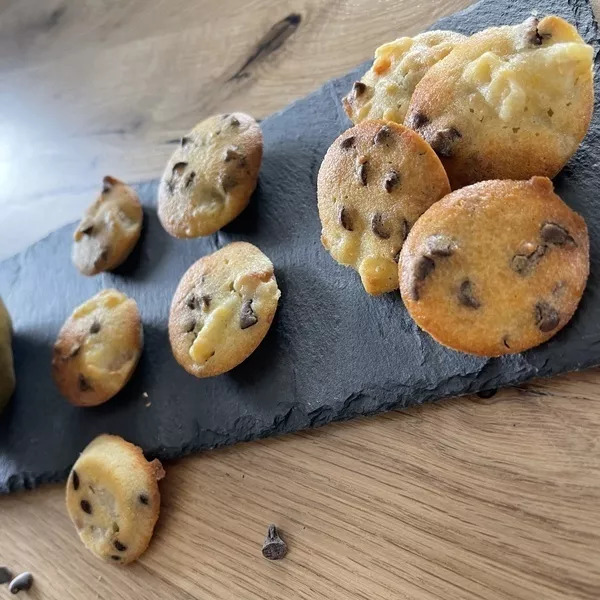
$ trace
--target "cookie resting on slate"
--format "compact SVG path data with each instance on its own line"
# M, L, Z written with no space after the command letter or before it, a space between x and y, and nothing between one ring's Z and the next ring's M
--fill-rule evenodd
M13 394L15 387L15 376L13 360L12 343L12 324L10 316L1 298L0 299L0 414L5 407Z
M532 17L519 25L490 28L475 34L430 69L416 87L404 123L416 130L427 140L442 159L453 189L487 179L527 179L536 175L555 176L577 149L589 126L594 104L593 73L594 49L585 43L574 27L559 17L550 16L540 20Z
M53 377L61 393L73 404L79 406L94 406L107 401L122 389L133 373L138 362L143 347L143 330L136 302L113 288L102 291L75 309L63 326L54 345L52 365Z
M352 90L343 99L343 106L349 118L356 124L368 119L382 119L403 123L413 91L429 68L449 54L456 45L467 39L463 34L448 31L428 31L412 37L402 37L376 48L374 63L361 79L353 84Z
M199 260L188 269L179 283L172 302L169 320L169 337L174 356L184 369L197 377L209 377L229 371L243 361L256 349L267 333L275 314L281 293L275 278L273 264L256 246L245 242L234 242Z
M478 183L453 192L432 206L419 220L409 234L400 256L400 290L405 305L415 322L442 344L457 350L478 355L493 356L521 352L545 342L565 326L574 314L585 288L589 270L589 244L587 228L583 218L569 208L553 191L552 181L544 177L534 177L528 181L497 180Z
M158 216L165 230L174 237L189 238L209 235L217 231L234 219L245 209L256 186L262 158L263 144L262 132L258 124L251 116L238 112L213 116L201 122L189 133L184 136L169 161L159 184L158 199Z
M114 269L122 263L130 254L140 237L143 219L143 211L137 195L133 189L114 177L106 176L103 180L103 189L96 201L89 207L74 233L74 239L72 249L72 261L81 273L89 276Z
M322 228L321 242L335 260L356 270L367 293L374 295L398 289L398 274L397 263L400 250L409 230L424 211L450 191L447 176L438 157L423 139L413 131L399 124L377 120L368 120L350 129L336 139L327 152L319 170L317 187L318 207Z
M108 562L121 565L134 561L145 551L151 539L160 509L160 494L157 482L164 477L165 473L160 462L156 459L150 462L146 461L141 449L117 436L103 434L94 439L83 451L71 470L66 487L66 502L69 515L84 545L97 556Z

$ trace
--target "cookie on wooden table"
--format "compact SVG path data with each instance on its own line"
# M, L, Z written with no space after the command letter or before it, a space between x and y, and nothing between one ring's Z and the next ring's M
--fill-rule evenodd
M165 230L174 237L187 238L210 235L234 219L245 209L256 186L262 157L263 139L259 125L251 116L237 112L213 116L203 121L181 139L181 143L170 158L159 185L158 206L158 216Z
M271 261L256 247L246 242L234 242L199 260L190 267L183 276L173 298L169 320L169 338L175 358L184 369L197 377L209 377L229 371L243 361L255 350L267 333L275 314L280 295Z
M555 15L538 20L533 17L518 25L491 28L474 35L458 46L444 59L431 68L416 87L405 120L406 125L416 130L427 140L442 159L453 189L479 181L493 179L527 179L535 175L555 176L576 150L588 129L593 109L593 48L585 43L572 25Z
M322 244L336 261L357 270L366 291L374 295L398 289L398 255L408 231L423 212L450 191L448 179L439 159L423 139L413 131L399 124L377 120L363 122L345 132L335 140L327 152L319 171L317 189L319 214L322 226Z
M468 353L491 356L521 352L545 342L566 325L574 313L584 291L589 271L589 243L586 223L554 193L551 181L544 177L535 177L527 181L494 180L478 183L453 192L432 206L419 220L409 234L400 256L400 290L407 309L417 324L443 345Z
M72 250L72 262L83 275L94 275L103 271L109 271L120 265L130 254L140 237L143 218L143 211L136 192L130 187L114 177L106 176L103 180L103 188L101 194L87 210L75 232Z
M15 388L15 375L13 362L12 341L12 335L13 331L11 318L1 298L0 299L0 414L5 407L13 393Z
M66 485L66 501L68 512L84 545L97 556L111 563L122 565L136 560L146 549L151 539L160 509L160 495L157 482L166 475L160 462L156 459L150 462L145 459L141 449L117 436L104 434L97 437L83 451L73 467Z
M52 364L53 376L60 391L72 404L80 406L94 406L107 401L123 388L133 373L138 362L143 347L143 330L136 302L115 289L106 289L88 300L74 310L61 329L54 347Z
M382 119L403 123L413 91L428 69L446 56L456 45L467 38L461 34L449 31L428 31L412 37L402 37L376 48L373 65L359 81L355 82L350 92L343 100L343 106L349 118L356 124L367 119Z

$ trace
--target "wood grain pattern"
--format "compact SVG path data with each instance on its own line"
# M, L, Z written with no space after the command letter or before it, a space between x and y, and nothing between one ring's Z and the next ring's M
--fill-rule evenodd
M0 564L34 572L37 581L27 597L34 599L277 599L528 600L598 599L600 595L600 408L597 390L600 368L505 391L488 400L468 397L211 452L166 465L161 518L151 547L138 563L126 569L103 564L84 551L67 516L62 485L0 498ZM261 118L370 56L374 47L393 36L417 32L441 16L466 6L470 0L263 0L204 2L189 0L0 0L0 240L0 253L9 254L53 228L76 217L94 195L102 175L109 172L133 182L159 176L174 141L191 123L216 110L243 109ZM278 523L291 549L286 560L270 563L259 554L268 523Z

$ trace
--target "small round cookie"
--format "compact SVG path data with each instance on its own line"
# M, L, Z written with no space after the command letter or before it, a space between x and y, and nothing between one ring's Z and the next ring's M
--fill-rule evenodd
M586 223L554 193L551 181L544 177L534 177L528 181L494 180L471 185L450 194L431 207L413 227L402 250L399 265L401 295L408 311L417 324L442 344L457 350L478 355L493 356L521 352L545 342L565 326L575 312L585 287L589 270L589 243Z
M84 545L97 556L110 563L124 565L136 560L146 549L151 539L160 509L160 495L157 482L164 477L165 473L160 462L156 459L150 462L146 461L141 449L118 436L103 434L94 439L83 451L73 467L66 485L66 503L69 515Z
M72 260L77 269L83 274L89 276L114 269L122 263L130 254L140 237L143 218L143 211L136 192L130 187L117 179L107 175L103 180L103 188L101 194L88 209L74 233L74 240L72 250Z
M376 48L374 63L360 81L355 82L351 91L342 101L345 111L353 123L357 124L367 119L383 119L403 123L411 97L416 86L428 70L447 55L458 44L467 39L464 35L449 31L428 31L413 37L402 37Z
M245 209L256 186L262 157L263 142L262 133L258 124L251 116L237 112L213 116L196 125L193 130L181 139L181 143L170 158L159 185L158 202L158 216L165 230L174 237L187 238L210 235L234 219Z
M0 413L4 409L13 393L15 388L15 375L13 362L12 343L12 333L13 331L11 318L1 298L0 299Z
M169 337L174 357L185 370L199 378L217 375L230 370L246 359L258 346L268 331L275 314L280 295L271 261L254 245L244 242L234 242L199 260L188 269L179 283L172 302L169 320Z
M76 308L60 330L53 352L52 369L55 382L62 394L73 404L79 406L94 406L107 401L120 391L131 377L139 360L143 344L143 330L136 302L115 289L105 289Z
M322 226L321 242L336 261L357 270L367 293L374 295L398 289L398 256L409 229L426 209L450 191L448 179L439 159L428 145L414 132L399 124L377 120L363 122L345 132L335 140L327 152L320 168L317 186L318 208Z
M552 177L558 173L578 147L588 128L593 108L593 49L583 41L573 26L557 16L549 16L539 21L533 17L518 25L490 28L472 36L429 70L414 90L404 124L416 130L427 140L442 159L453 189L479 181L493 179L527 179L535 175Z

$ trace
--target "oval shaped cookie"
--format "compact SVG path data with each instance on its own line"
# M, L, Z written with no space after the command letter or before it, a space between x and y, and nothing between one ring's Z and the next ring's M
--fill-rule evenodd
M143 344L143 330L136 302L115 289L106 289L88 300L74 310L61 329L54 347L52 365L54 379L61 393L73 404L79 406L94 406L107 401L123 388L133 373L140 357Z
M134 248L141 234L143 211L137 195L133 189L114 177L106 176L103 180L102 193L88 209L74 233L74 240L72 250L72 262L83 275L94 275L100 272L114 269L124 261Z
M15 388L15 376L13 360L12 343L12 335L13 331L11 318L1 298L0 299L0 414L5 407L13 393Z
M180 146L176 149L168 163L159 185L158 216L165 230L174 237L187 238L210 235L237 217L246 207L256 186L262 157L263 140L259 124L250 116L240 112L213 116L201 122L188 134L182 138Z
M318 208L322 226L322 244L336 261L357 270L366 291L374 295L398 289L397 259L406 235L419 216L430 206L450 191L448 179L439 159L428 145L414 132L396 123L374 120L365 121L343 133L329 148L320 168L317 186Z
M432 146L441 158L454 189L479 181L491 179L527 179L535 175L555 176L579 146L588 128L593 108L593 49L583 41L574 27L559 17L549 16L539 21L533 17L520 25L490 28L474 35L458 46L444 59L431 68L416 87L404 123L419 132Z
M461 34L449 31L428 31L413 37L402 37L376 48L373 65L358 82L355 82L351 91L343 100L343 106L349 118L356 124L368 119L382 119L403 123L413 91L418 83L432 66L448 55L453 48L467 38Z
M184 369L197 377L209 377L229 371L243 361L255 350L267 333L275 314L280 295L271 261L256 247L246 242L234 242L199 260L190 267L183 276L173 298L169 320L169 336L174 356Z
M157 481L164 477L164 471L160 462L156 459L151 462L146 461L141 449L117 436L104 434L97 437L82 452L72 469L66 485L66 503L69 514L84 545L97 556L111 563L122 565L136 560L146 549L151 539L160 508L160 495Z
M586 223L554 193L551 181L544 177L535 177L528 181L491 181L478 183L453 192L431 207L419 220L410 232L400 256L400 288L403 301L415 322L442 344L454 349L478 355L495 356L524 351L548 340L567 324L575 311L585 288L589 270L589 243Z

